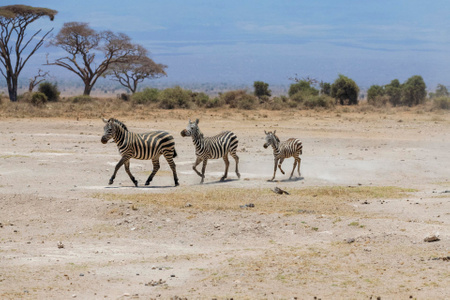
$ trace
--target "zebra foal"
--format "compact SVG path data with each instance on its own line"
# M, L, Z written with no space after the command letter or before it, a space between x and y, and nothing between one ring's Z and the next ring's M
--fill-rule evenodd
M222 182L227 178L229 165L228 153L235 159L236 165L236 174L239 179L240 175L238 168L239 158L236 153L238 145L238 140L235 134L229 131L225 131L217 135L210 137L204 137L198 126L199 120L197 118L195 122L189 121L187 128L181 131L181 136L184 137L191 136L195 147L195 152L197 157L192 169L202 178L200 184L204 182L206 166L208 159L217 159L222 157L225 163L225 172L221 180ZM203 161L202 172L197 171L196 166Z
M113 174L108 183L113 184L117 172L123 164L127 173L136 187L138 186L138 182L130 171L130 159L133 158L143 160L152 160L153 166L153 170L144 185L149 185L155 175L160 167L159 158L162 154L167 161L172 170L175 183L175 187L179 185L176 171L176 167L173 158L177 156L175 149L175 144L173 136L167 132L163 131L154 131L147 133L140 134L130 132L124 124L116 119L112 118L108 120L101 118L106 124L104 127L104 134L101 139L101 143L105 144L112 138L116 144L122 157L116 166Z
M274 161L274 171L272 179L270 181L274 180L277 169L277 165L281 172L285 174L281 167L284 160L286 158L294 157L295 161L289 180L292 178L295 168L298 163L298 173L301 177L300 168L301 158L298 156L302 154L302 143L299 139L291 138L285 141L281 142L280 141L276 134L276 129L273 133L264 131L266 135L264 149L271 145L273 149Z

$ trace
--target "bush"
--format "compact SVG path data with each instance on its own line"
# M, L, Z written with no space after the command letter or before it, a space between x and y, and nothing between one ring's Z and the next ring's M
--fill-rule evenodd
M378 95L373 98L369 100L368 98L368 104L372 105L372 106L380 108L381 107L387 106L390 101L390 97L387 95Z
M189 109L192 105L192 92L189 90L183 90L181 87L177 86L173 88L168 88L164 90L160 93L160 108L167 109L182 108Z
M448 97L438 97L433 100L433 107L436 109L450 110L450 98Z
M136 104L145 104L154 103L158 102L159 99L158 99L160 91L158 89L154 88L144 88L141 92L137 92L135 93L131 96L131 100Z
M238 100L237 104L237 108L241 109L248 110L256 109L258 102L257 98L255 96L247 94L245 94Z
M367 94L368 103L372 105L377 97L384 96L385 94L385 92L384 87L377 85L373 85L368 89Z
M334 107L335 103L334 99L326 95L317 95L319 96L314 96L310 97L304 101L303 105L308 108L319 108L317 107L326 108L330 108Z
M37 106L43 106L46 102L47 104L47 97L44 93L38 92L34 92L31 97L31 101L30 101L32 105Z
M418 75L416 75L409 78L402 86L402 94L401 101L403 105L407 105L411 107L411 106L420 104L424 103L427 95L426 90L426 85L422 77Z
M192 100L197 106L202 107L206 106L210 101L210 100L208 95L202 92L198 93L192 93L191 96Z
M71 98L70 99L72 103L78 103L83 104L87 103L92 102L92 98L90 96L86 95L78 95L80 96L75 96Z
M300 92L306 97L312 95L318 95L319 91L313 87L312 88L310 82L303 80L301 80L296 83L290 85L288 93L289 96L292 97Z
M232 91L229 91L225 93L220 95L220 97L225 103L226 104L230 105L230 108L236 108L237 106L238 100L245 96L246 95L246 91L244 90L236 90Z
M264 108L271 110L282 110L286 108L288 99L284 96L280 96L282 97L275 97L271 100L267 102L264 104Z
M351 105L354 104L358 104L358 100L359 88L353 80L341 74L340 74L331 87L331 96L339 101L341 105L347 104Z
M259 98L265 97L267 98L271 96L271 90L268 89L269 85L269 84L266 83L261 81L255 81L253 87L254 85L254 95Z
M58 90L57 83L44 82L39 85L38 92L45 94L49 102L50 101L58 101L59 99L60 91Z

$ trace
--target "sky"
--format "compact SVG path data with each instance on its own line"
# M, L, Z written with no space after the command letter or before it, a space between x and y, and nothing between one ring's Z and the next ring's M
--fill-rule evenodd
M374 84L384 85L396 78L403 82L413 75L422 75L429 90L435 88L438 83L450 86L450 1L438 0L431 1L339 0L306 1L302 0L229 0L225 1L199 0L131 0L127 1L119 0L100 1L96 0L29 0L19 1L1 0L1 5L20 4L50 8L59 11L52 23L48 18L35 22L30 30L54 28L55 35L66 22L84 22L97 31L107 30L128 34L134 43L140 44L150 51L150 56L155 62L167 65L168 76L157 80L166 83L217 83L221 82L252 85L254 81L263 81L270 84L292 84L292 77L302 78L309 77L331 83L341 74L351 77L361 88L367 88ZM48 52L50 60L66 55L60 48L42 47L24 71L24 76L46 66L40 66ZM75 76L61 67L50 72L57 72L61 78Z

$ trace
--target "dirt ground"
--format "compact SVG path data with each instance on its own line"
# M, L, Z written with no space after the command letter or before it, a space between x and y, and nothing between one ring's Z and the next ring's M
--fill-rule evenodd
M104 123L99 119L0 119L0 299L214 299L411 299L450 299L450 114L397 111L387 113L283 112L158 111L144 118L120 118L132 132L145 132L156 129L167 130L175 136L178 156L175 160L181 185L173 188L173 178L166 162L161 158L161 169L149 187L142 186L151 170L151 161L131 160L131 170L140 183L136 189L122 168L112 186L107 183L120 156L114 143L100 144ZM190 118L200 118L200 128L206 136L230 129L238 136L241 179L237 181L232 158L228 182L218 182L225 168L222 160L209 161L203 186L191 167L195 157L191 139L179 136ZM284 161L285 176L278 171L275 182L268 182L273 172L272 150L263 148L265 130L276 130L281 140L296 136L303 141L302 177L287 181L294 159ZM318 188L332 191L334 187L366 187L375 191L390 187L407 190L401 197L377 197L362 193L359 198L339 200L334 211L323 211L298 194ZM221 192L224 203L236 193L240 206L200 208L202 199L190 199L189 194L210 195ZM299 203L312 208L280 207L271 211L259 210L264 205L258 196L246 197L242 190L260 194L274 203ZM135 201L155 195L167 201L189 199L181 206ZM277 186L292 194L279 195L269 191ZM425 242L425 237L438 235L439 241ZM312 198L322 202L321 197L313 193Z

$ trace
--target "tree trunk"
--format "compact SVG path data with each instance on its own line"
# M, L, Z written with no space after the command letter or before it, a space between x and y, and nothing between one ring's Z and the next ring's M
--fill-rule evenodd
M11 102L17 102L17 78L11 77L7 79L8 90L9 96Z
M88 96L90 95L91 90L93 86L89 84L85 84L84 92L83 95Z

